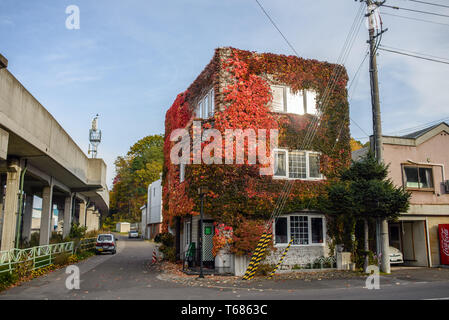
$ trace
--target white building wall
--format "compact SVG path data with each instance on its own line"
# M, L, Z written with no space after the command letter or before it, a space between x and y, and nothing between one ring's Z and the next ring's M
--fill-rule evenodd
M149 185L148 190L148 201L147 205L149 216L147 223L148 224L162 223L162 192L161 179L160 179Z

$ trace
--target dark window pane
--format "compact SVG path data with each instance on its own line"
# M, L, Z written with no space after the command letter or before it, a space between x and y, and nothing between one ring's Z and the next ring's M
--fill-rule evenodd
M323 219L321 218L311 218L312 230L312 243L323 243Z
M282 243L286 243L288 242L287 233L287 218L278 218L275 225L275 240L276 244Z
M404 169L406 177L406 187L413 188L419 188L418 172L418 168L416 167L405 167Z
M390 229L390 243L391 241L395 242L400 241L400 237L399 228L398 226L391 226Z
M428 168L419 168L419 172L420 186L422 188L433 188L433 182L432 169Z

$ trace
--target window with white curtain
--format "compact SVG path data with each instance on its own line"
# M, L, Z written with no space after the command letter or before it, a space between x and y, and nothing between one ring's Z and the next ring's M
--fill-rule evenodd
M311 114L315 115L317 112L317 94L314 90L306 89L293 92L290 87L277 85L272 85L271 88L272 93L272 97L271 110L274 112L285 113L289 113L301 115L306 114Z

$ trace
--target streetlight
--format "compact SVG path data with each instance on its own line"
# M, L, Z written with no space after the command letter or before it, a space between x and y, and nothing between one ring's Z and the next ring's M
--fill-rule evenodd
M200 274L198 278L204 278L203 271L203 210L204 196L208 191L208 187L206 186L202 186L198 188L198 193L200 196L201 201L200 218L200 236L199 240L200 260Z

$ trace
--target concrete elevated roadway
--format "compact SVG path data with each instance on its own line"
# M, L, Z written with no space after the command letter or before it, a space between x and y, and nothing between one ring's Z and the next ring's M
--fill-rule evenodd
M7 69L7 60L0 54L0 209L0 218L1 250L8 250L16 246L16 237L22 242L30 241L34 195L42 198L39 241L41 245L48 244L52 233L52 217L54 210L58 209L59 230L65 238L69 233L72 223L77 223L91 230L98 228L100 216L108 214L109 195L106 183L106 163L101 159L92 159L88 157L54 118Z

